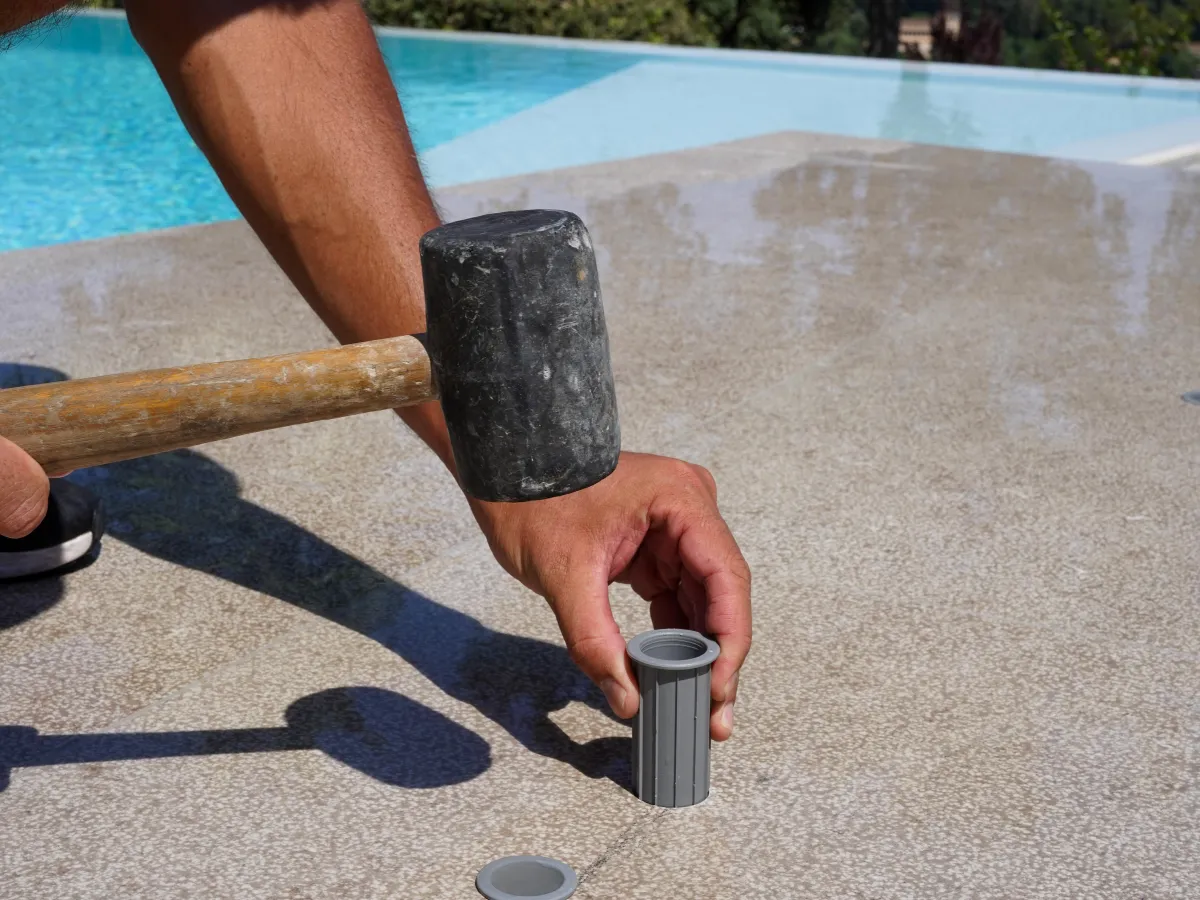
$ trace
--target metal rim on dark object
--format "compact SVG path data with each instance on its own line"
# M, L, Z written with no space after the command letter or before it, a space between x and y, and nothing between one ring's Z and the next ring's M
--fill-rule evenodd
M565 900L573 895L578 886L578 878L574 870L563 862L542 856L519 855L501 858L490 863L479 871L476 881L477 891L489 900Z

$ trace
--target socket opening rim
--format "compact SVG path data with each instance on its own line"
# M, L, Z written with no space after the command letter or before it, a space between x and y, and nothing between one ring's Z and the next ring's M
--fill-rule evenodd
M542 856L528 855L518 855L501 858L488 863L477 875L476 888L487 900L565 900L573 895L578 885L578 878L573 869L561 861ZM524 878L541 879L548 876L550 880L535 887L520 888L519 883ZM525 891L514 894L513 889ZM531 894L529 890L540 890Z
M720 649L718 644L698 632L686 629L656 629L638 635L627 642L627 651L635 663L650 669L664 671L686 671L697 670L712 664L719 657Z

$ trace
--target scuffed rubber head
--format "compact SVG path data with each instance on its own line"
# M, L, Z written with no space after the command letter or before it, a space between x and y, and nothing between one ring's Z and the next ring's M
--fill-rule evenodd
M427 342L461 484L468 493L481 500L512 501L542 499L580 490L606 477L615 468L620 450L620 434L606 328L594 252L584 223L569 211L525 210L485 215L444 225L427 233L420 242L427 315Z

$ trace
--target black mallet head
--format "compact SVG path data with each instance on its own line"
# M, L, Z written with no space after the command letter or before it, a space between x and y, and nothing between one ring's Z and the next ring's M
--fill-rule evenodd
M541 499L570 493L598 482L615 469L620 451L620 434L606 328L594 251L584 223L570 211L526 210L485 215L444 225L424 234L420 244L426 302L428 349L462 487L481 500L510 501Z

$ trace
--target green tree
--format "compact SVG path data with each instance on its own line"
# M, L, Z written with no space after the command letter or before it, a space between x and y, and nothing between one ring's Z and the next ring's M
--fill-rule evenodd
M685 0L365 0L364 7L375 23L444 30L475 31L597 39L633 40L657 43L710 46L717 44L712 28L704 18L694 13Z
M710 23L720 46L750 49L785 50L810 50L824 32L828 21L832 4L831 0L691 0L690 7L701 20Z
M980 0L976 9L963 4L957 31L951 31L945 11L940 9L931 22L931 57L933 61L994 65L1000 65L1004 59L1003 49L1005 33L1004 21L984 0Z
M866 0L866 16L868 27L867 41L865 50L867 55L875 57L896 58L899 48L899 35L902 6L901 0Z
M945 0L364 0L363 5L375 23L425 28L641 41L675 44L893 57L898 55L900 18L907 10L937 13ZM1017 66L1182 77L1200 76L1200 62L1188 47L1191 40L1200 40L1200 0L964 0L962 28L955 35L943 26L934 37L934 58L946 61L1000 63ZM82 0L87 6L120 7L123 0Z
M1070 11L1043 0L1042 9L1048 24L1048 40L1056 55L1057 66L1070 70L1142 75L1172 75L1192 77L1196 74L1196 60L1189 50L1189 40L1198 22L1200 9L1194 2L1190 8L1164 3L1155 10L1142 0L1106 10L1107 14L1090 20L1071 17Z
M865 5L857 0L832 0L825 28L810 47L813 52L841 55L862 55L865 49L868 31L868 25Z

